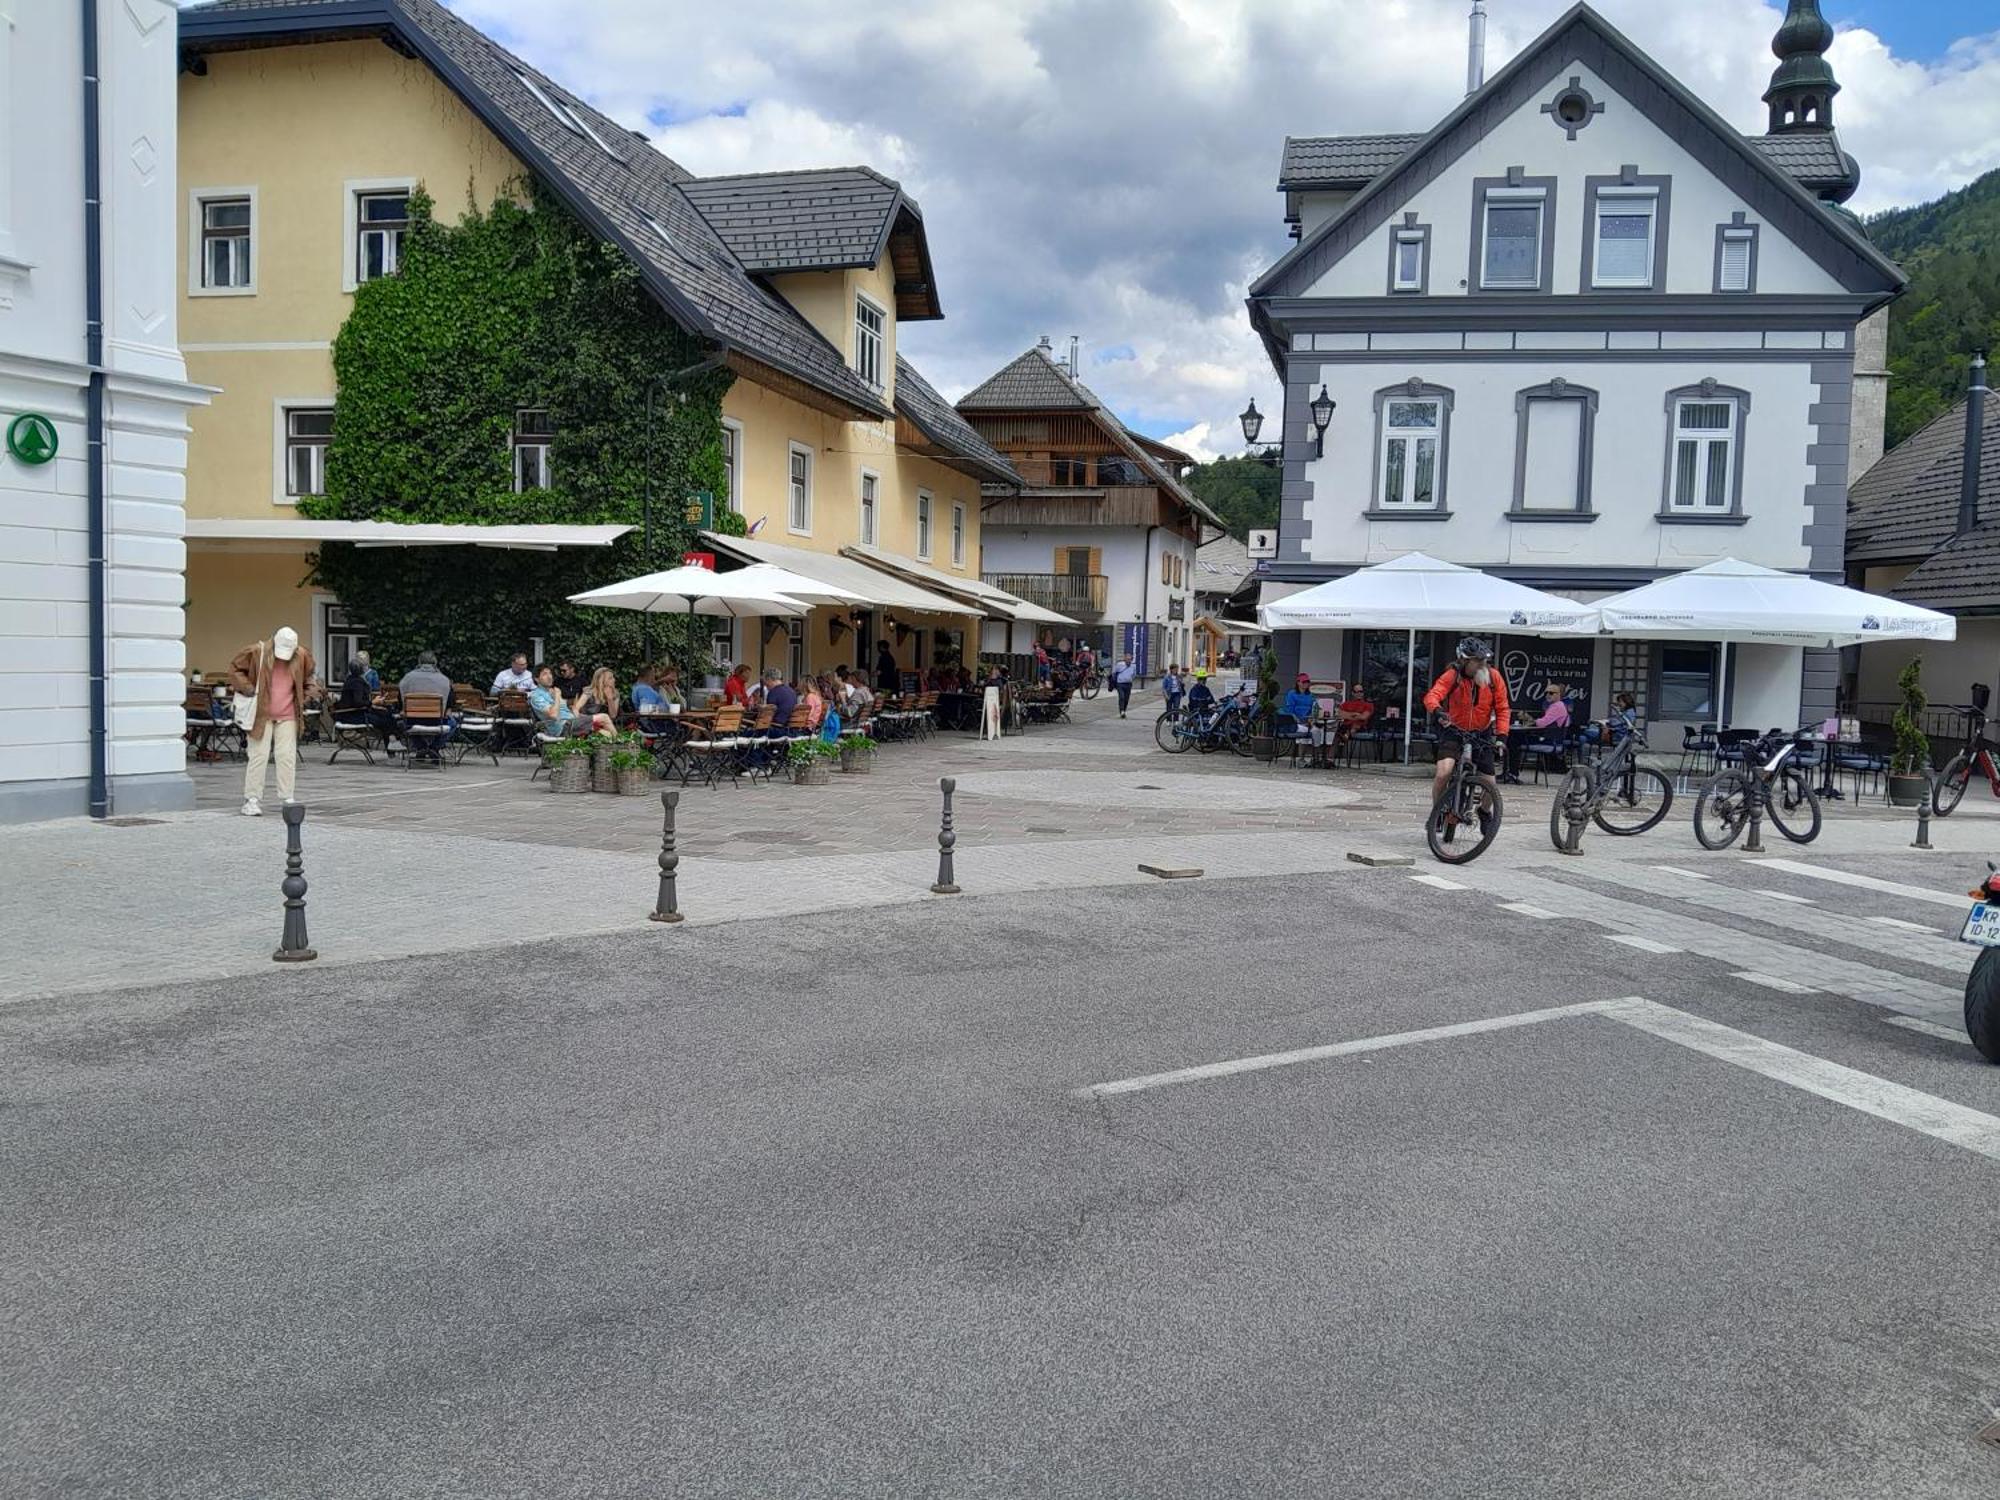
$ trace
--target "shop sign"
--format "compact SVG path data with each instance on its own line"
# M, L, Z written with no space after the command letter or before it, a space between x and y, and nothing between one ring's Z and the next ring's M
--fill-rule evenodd
M1498 643L1498 663L1507 687L1510 701L1520 713L1539 713L1549 682L1563 683L1573 718L1586 717L1594 663L1596 642L1588 639L1568 640L1560 638L1502 637Z
M32 466L45 465L56 456L58 448L57 434L53 422L46 416L38 413L26 412L15 417L6 429L6 446L9 453L21 463Z
M712 552L698 551L683 552L681 561L684 566L696 567L714 571L716 566L716 554Z

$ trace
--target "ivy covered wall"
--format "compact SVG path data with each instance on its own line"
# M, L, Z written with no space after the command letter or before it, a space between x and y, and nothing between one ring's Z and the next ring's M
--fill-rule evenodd
M637 531L610 547L524 553L480 548L364 548L329 543L316 559L316 579L368 626L377 664L398 673L428 647L451 675L482 684L510 653L541 637L549 657L613 665L627 682L640 653L640 616L568 605L568 594L677 562L691 539L684 498L694 490L724 491L719 402L734 376L714 369L657 390L649 429L647 383L701 361L710 350L662 312L623 253L593 237L555 198L526 183L482 211L472 204L457 224L441 223L428 196L416 195L400 273L363 284L332 350L338 394L324 496L302 500L301 513L324 518L486 524L641 523L650 444L654 490L652 559L645 558ZM516 494L510 441L517 409L544 408L554 423L551 488ZM706 659L707 625L654 617L653 653L691 666Z

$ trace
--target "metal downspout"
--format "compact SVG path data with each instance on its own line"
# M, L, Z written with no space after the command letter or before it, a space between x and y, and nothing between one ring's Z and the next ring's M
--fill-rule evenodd
M103 277L101 207L99 48L97 0L82 0L83 142L86 297L86 361L89 372L86 396L89 658L89 815L101 819L110 813L108 774L107 588L104 400Z

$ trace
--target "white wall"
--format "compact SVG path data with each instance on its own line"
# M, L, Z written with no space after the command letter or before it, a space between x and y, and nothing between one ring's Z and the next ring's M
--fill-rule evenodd
M1094 547L1100 550L1102 568L1107 580L1104 625L1143 621L1166 626L1169 599L1177 596L1186 601L1183 620L1172 623L1177 631L1193 625L1194 546L1191 540L1168 531L1137 527L1067 527L1025 528L989 524L981 529L983 572L1048 573L1058 547ZM1161 583L1160 558L1167 552L1181 556L1183 586L1175 590Z
M36 468L0 453L0 821L84 812L89 764L88 557L81 25L75 5L15 4L11 27L0 20L0 427L25 410L43 413L56 424L60 456ZM168 0L99 0L107 394L108 765L115 807L125 812L191 803L182 743L185 409L203 395L185 383L175 324L176 7Z
M1529 101L1431 182L1397 205L1389 220L1320 277L1308 295L1338 297L1386 295L1389 237L1407 210L1430 227L1430 295L1466 294L1474 226L1473 185L1475 178L1503 177L1510 166L1522 166L1527 177L1558 177L1554 232L1554 291L1559 294L1582 290L1585 177L1616 176L1624 165L1635 165L1641 176L1671 175L1665 291L1706 294L1713 290L1715 228L1741 209L1756 224L1759 216L1683 148L1584 67L1574 64L1560 71L1562 80L1574 75L1606 109L1570 141L1540 108L1557 90ZM1760 293L1835 293L1839 284L1800 249L1766 224L1759 226L1757 289Z

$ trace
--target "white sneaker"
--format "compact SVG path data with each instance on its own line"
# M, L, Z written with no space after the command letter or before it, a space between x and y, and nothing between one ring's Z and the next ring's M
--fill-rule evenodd
M257 799L250 798L245 800L241 811L243 816L250 817L261 816L261 808Z

